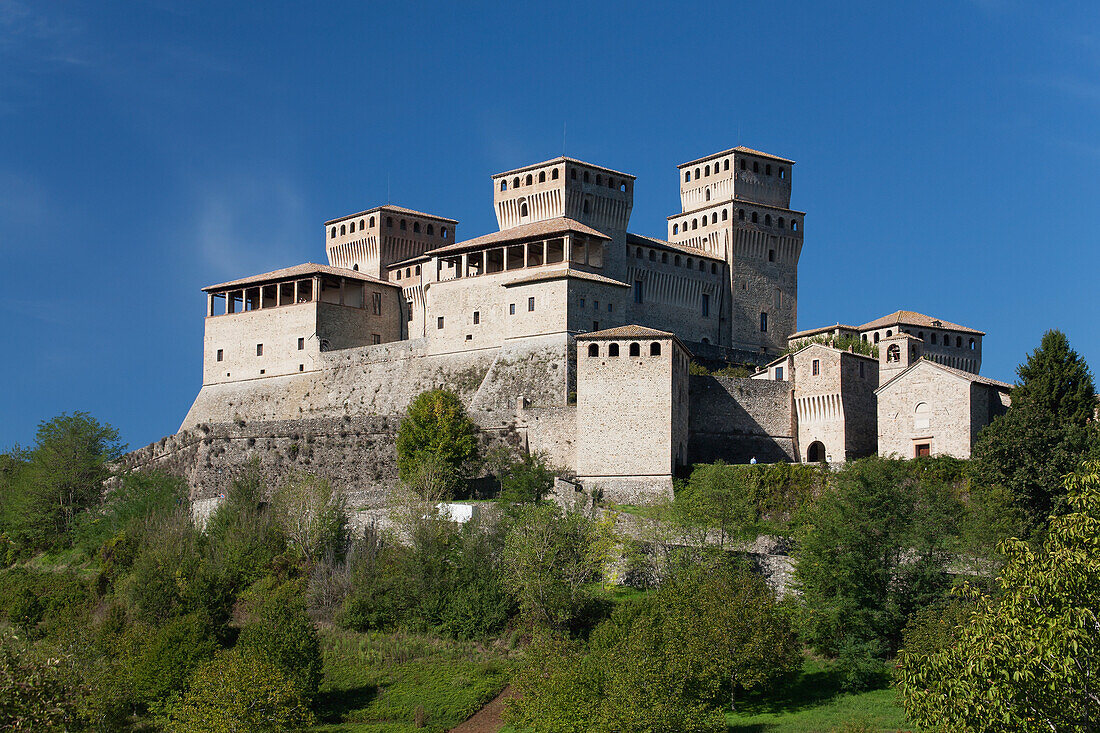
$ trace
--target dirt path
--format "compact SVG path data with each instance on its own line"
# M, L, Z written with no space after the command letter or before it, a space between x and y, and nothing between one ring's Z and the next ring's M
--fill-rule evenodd
M450 733L497 733L504 725L503 721L504 701L514 695L509 685L496 697L467 720L455 728L451 729Z

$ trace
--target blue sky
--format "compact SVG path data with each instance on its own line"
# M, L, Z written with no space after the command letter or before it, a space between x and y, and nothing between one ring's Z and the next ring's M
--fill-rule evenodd
M489 174L561 154L563 125L568 154L638 175L631 230L663 237L665 217L679 210L675 164L739 144L795 159L793 206L807 212L799 291L799 327L862 322L903 307L986 330L983 374L1006 380L1047 328L1061 328L1090 363L1100 364L1097 291L1100 170L1100 5L985 0L917 3L379 3L317 4L0 0L0 321L5 338L0 368L0 448L31 442L39 420L81 409L117 426L133 448L175 431L201 384L203 285L323 257L322 221L389 201L458 219L462 239L495 230Z

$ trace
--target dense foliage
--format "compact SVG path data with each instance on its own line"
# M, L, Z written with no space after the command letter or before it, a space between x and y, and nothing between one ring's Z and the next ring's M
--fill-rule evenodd
M446 390L433 390L421 394L412 401L400 426L396 440L398 470L402 481L416 489L426 480L431 482L430 487L442 487L443 492L449 489L448 476L462 476L478 454L477 431L458 396ZM421 495L433 498L443 498L444 494L437 491L420 490ZM430 475L422 476L427 468L431 468Z
M931 730L968 732L1003 731L1026 733L1042 731L1093 731L1100 725L1100 525L1100 463L1092 463L1066 480L1068 512L1054 515L1042 546L1036 549L1023 540L1006 541L1004 551L1008 560L998 576L999 593L985 597L969 586L961 592L976 607L958 616L939 643L909 645L900 653L899 680L908 714L915 722Z

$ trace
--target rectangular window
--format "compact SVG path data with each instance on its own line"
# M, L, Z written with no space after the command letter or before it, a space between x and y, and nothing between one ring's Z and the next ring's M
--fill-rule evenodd
M407 322L411 322L413 319L413 305L412 301L407 301L406 306L407 304Z
M767 332L768 328L768 315L765 311L760 314L760 332Z
M859 367L859 375L862 379L865 375L865 363L861 361L860 360Z
M930 444L924 443L926 444L917 444L915 447L915 457L930 457Z
M223 351L222 349L218 349L216 355L216 360L219 362L223 361Z
M304 343L305 339L303 337L299 337L297 340L297 349L300 350L304 350Z
M532 313L535 309L535 297L528 297L528 311Z
M443 329L444 327L444 318L443 316L439 316L437 320L437 329Z
M637 279L634 283L634 301L637 305L643 303L643 281Z
M815 377L820 374L820 364L819 360L815 359L812 362L812 373Z
M607 311L609 312L613 312L613 305L612 303L608 303L607 306Z
M598 321L593 321L593 325L592 330L594 331L598 331L600 327Z
M596 310L598 311L600 307L599 302L600 301L594 301L594 310Z
M511 315L515 315L516 309L516 308L515 304L510 304L509 307L509 314Z
M256 345L256 355L258 356L262 356L263 354L263 344L261 343Z
M371 334L371 342L373 345L377 345L381 343L381 338L379 334Z
M580 298L579 303L580 303L580 307L583 308L585 307L586 302L585 298Z
M302 372L304 371L304 364L299 364L299 371Z
M701 310L701 314L703 318L709 317L709 294L702 294Z
M480 315L479 311L474 311L473 314L473 324L477 326L480 322Z
M372 306L374 315L382 315L382 294L379 292L372 292Z
M776 367L775 372L775 381L783 381L784 371L784 367L780 366L781 367Z

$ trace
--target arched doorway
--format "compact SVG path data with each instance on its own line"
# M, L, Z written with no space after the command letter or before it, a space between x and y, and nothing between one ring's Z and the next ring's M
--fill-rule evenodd
M810 444L807 450L807 462L816 463L825 462L826 458L825 448L822 442L818 441L815 441Z

